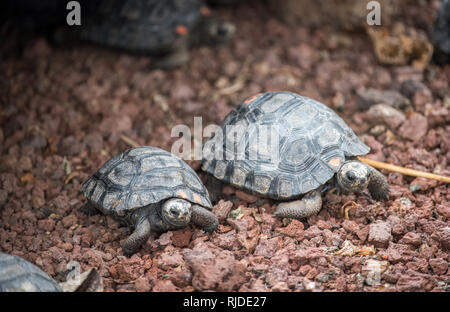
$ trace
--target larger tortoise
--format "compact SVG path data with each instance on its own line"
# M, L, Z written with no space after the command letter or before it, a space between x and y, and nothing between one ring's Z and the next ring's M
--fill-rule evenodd
M123 250L126 255L130 255L136 252L141 245L146 242L150 235L151 230L159 232L186 227L192 222L208 232L215 230L219 224L217 218L212 212L212 206L206 189L197 175L187 164L174 155L159 148L148 146L143 146L129 149L109 160L82 185L82 192L88 200L88 204L83 208L89 212L99 211L111 215L124 224L135 228L134 232L130 235L123 245Z
M0 253L0 292L62 292L62 289L57 282L50 277L38 267L22 258L15 255Z
M358 192L367 187L372 197L377 200L387 199L389 186L384 176L377 170L357 160L355 156L367 154L370 148L360 141L351 128L332 110L318 101L290 92L268 92L252 97L231 111L222 123L221 131L216 133L204 144L202 169L212 175L217 190L217 182L224 182L249 192L268 198L284 201L278 205L275 215L280 217L301 218L317 213L322 207L321 193L332 185L345 192ZM213 190L211 196L218 191Z
M213 16L203 0L82 0L81 5L82 14L81 21L82 26L74 26L66 27L66 31L72 32L74 37L128 51L152 55L160 58L151 66L161 68L166 68L178 66L189 60L189 47L193 45L206 44L216 44L228 42L234 34L236 26ZM64 37L69 34L64 31L59 31L57 37L60 41L65 41Z

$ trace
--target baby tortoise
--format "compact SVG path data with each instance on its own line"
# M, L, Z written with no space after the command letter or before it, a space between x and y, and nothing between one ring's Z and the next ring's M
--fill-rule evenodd
M0 292L62 292L62 289L57 282L50 277L38 267L22 258L15 255L0 253Z
M319 212L322 206L322 193L333 186L343 192L361 192L367 187L372 197L376 200L388 199L389 186L385 177L377 170L357 160L355 156L368 154L370 148L360 141L351 128L332 110L323 104L309 98L290 92L268 92L250 98L230 112L223 122L222 131L225 139L216 133L204 143L202 169L210 174L211 195L215 196L221 182L226 182L237 188L268 198L285 201L278 204L275 215L279 217L294 218L303 218ZM263 136L264 131L271 134Z
M445 64L450 63L450 0L443 0L440 7L433 25L432 34L432 38L435 49L434 58L439 64Z
M192 222L208 232L214 231L218 226L218 219L212 212L212 206L206 189L195 172L187 164L171 153L155 147L144 146L129 149L107 161L104 165L83 184L82 192L88 200L88 204L83 208L90 213L95 213L97 209L106 214L111 215L128 226L135 228L134 232L130 235L123 245L123 251L127 256L134 254L149 238L151 230L159 232L186 227Z
M156 61L151 65L155 68L169 68L179 66L189 61L189 48L194 45L227 43L235 33L235 25L213 16L210 10L202 0L81 0L82 14L82 25L77 27L68 26L59 30L55 36L57 41L64 42L76 38L126 51L147 54L156 57Z

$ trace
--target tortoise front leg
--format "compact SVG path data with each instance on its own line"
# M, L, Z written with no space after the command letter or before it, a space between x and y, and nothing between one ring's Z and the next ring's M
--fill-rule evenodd
M154 69L169 69L173 68L178 67L188 62L190 58L190 54L188 48L183 46L177 51L171 53L165 56L157 58L151 66Z
M150 223L147 217L145 217L137 224L135 230L126 240L123 245L123 252L126 256L130 256L134 254L147 240L150 237L151 229Z
M383 200L387 200L388 199L389 189L389 185L385 176L380 172L372 167L368 166L370 171L368 187L369 192L373 199L377 200L378 201Z
M285 218L290 218L299 219L308 217L319 212L322 206L322 199L321 195L320 190L314 190L305 194L303 198L300 200L279 203L275 212L275 216Z
M209 210L202 207L198 205L193 205L192 208L192 214L191 219L194 224L200 227L205 231L207 232L211 232L217 229L219 222L216 216Z

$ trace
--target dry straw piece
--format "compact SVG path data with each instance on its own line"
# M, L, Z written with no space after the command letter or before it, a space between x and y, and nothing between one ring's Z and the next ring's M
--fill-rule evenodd
M384 169L389 171L396 172L406 175L411 176L421 177L431 179L437 180L443 182L450 183L450 177L434 174L417 170L402 167L382 162L373 160L366 158L357 156L359 160L375 168L380 169Z

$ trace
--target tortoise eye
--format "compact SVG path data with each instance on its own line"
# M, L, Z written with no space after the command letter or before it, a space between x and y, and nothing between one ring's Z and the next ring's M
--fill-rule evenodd
M176 215L178 212L176 208L172 208L171 207L170 212L172 215Z
M356 178L356 176L354 172L350 171L346 173L346 178L349 182L353 182Z
M227 35L228 31L228 29L227 28L223 26L219 26L217 32L219 36L223 36Z

